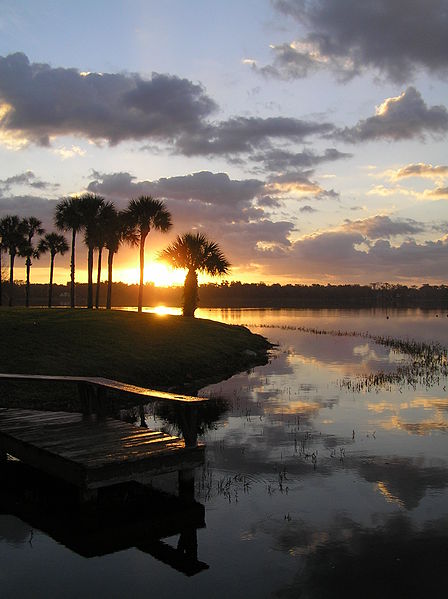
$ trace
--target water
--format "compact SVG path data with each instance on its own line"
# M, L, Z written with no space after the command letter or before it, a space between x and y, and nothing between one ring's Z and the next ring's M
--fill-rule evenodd
M205 389L200 393L217 399L214 414L205 422L206 464L196 475L196 499L205 506L206 527L197 529L197 556L208 568L188 578L137 545L94 558L83 557L26 521L2 512L0 519L0 588L2 597L112 597L156 595L160 597L446 597L444 568L448 557L448 402L445 379L412 386L401 380L397 384L371 385L356 393L347 387L347 381L356 381L373 372L393 372L410 360L365 336L317 335L297 330L301 327L355 332L448 344L448 319L446 313L434 311L246 310L202 310L196 315L248 326L277 345L268 364ZM168 547L177 547L178 535L164 539ZM155 417L157 426L163 425L160 414Z

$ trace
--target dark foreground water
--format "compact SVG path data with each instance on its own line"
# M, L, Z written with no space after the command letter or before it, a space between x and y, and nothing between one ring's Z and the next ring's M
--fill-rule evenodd
M278 345L269 364L207 388L200 392L214 399L202 423L207 450L206 463L196 476L196 500L205 507L205 513L184 514L160 542L144 542L145 522L133 532L115 534L113 520L100 532L75 534L70 528L71 511L51 525L34 513L16 517L5 509L0 514L0 597L291 597L311 598L346 597L398 598L447 597L446 568L448 561L448 404L446 377L434 374L417 383L405 368L403 377L391 382L387 375L409 364L409 357L365 336L323 335L297 330L302 327L338 331L353 331L448 344L448 314L434 311L230 310L204 310L198 316L246 325ZM148 423L173 429L175 424L160 413L148 415ZM142 520L159 517L150 502L142 509ZM373 381L364 377L377 371L387 374Z

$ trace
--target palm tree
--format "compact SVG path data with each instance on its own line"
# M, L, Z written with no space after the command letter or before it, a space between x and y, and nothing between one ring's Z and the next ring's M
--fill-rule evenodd
M81 215L81 220L85 233L85 243L88 248L88 282L87 305L89 309L93 309L93 260L99 226L99 218L100 210L104 204L104 198L96 194L86 193L79 198Z
M3 276L2 253L7 251L5 245L4 247L3 239L4 235L3 228L3 222L4 221L0 220L0 307L2 304L2 296Z
M30 271L32 263L32 258L38 259L40 254L38 250L33 247L32 239L36 235L42 235L44 232L41 221L35 217L30 217L23 220L23 224L26 230L26 242L20 251L20 256L26 258L26 280L25 303L26 307L29 307L30 284Z
M125 218L129 228L128 230L130 235L138 239L139 250L140 254L140 278L138 300L138 312L142 312L143 294L144 264L145 241L151 229L167 232L172 225L170 212L166 209L165 205L162 201L155 199L150 196L141 196L137 199L131 200L125 213Z
M80 209L80 203L79 198L75 196L75 197L66 198L62 200L56 205L55 224L59 230L72 232L71 245L70 279L70 302L71 308L75 308L75 256L76 234L82 229L82 215Z
M39 242L38 250L40 254L45 254L46 252L50 252L50 273L49 286L48 307L51 308L52 304L52 295L53 277L55 256L59 254L63 255L70 249L64 236L56 233L49 233Z
M1 219L2 243L3 247L9 252L10 258L9 294L9 306L13 306L14 286L14 266L15 258L25 246L27 241L27 229L23 220L16 215L9 215Z
M95 246L98 250L97 275L97 279L95 303L95 308L98 309L99 305L99 299L101 278L102 258L102 252L106 242L106 236L108 229L116 218L117 212L112 202L106 201L100 207L97 215L95 231L93 231Z
M193 317L198 304L198 271L213 276L222 275L228 273L230 264L217 244L211 241L202 233L188 233L177 237L175 242L161 252L160 257L169 263L172 267L177 268L188 269L184 284L183 307L183 316Z
M108 273L107 288L106 309L111 309L112 297L112 283L113 263L114 255L117 253L122 242L125 241L133 245L138 245L138 238L133 231L127 224L127 220L123 212L118 212L114 209L105 225L105 233L104 235L105 247L108 251Z

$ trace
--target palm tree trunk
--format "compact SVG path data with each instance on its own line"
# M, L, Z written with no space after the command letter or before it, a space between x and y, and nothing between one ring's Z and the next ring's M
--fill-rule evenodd
M77 230L73 229L72 234L71 251L70 274L70 302L71 308L75 308L75 249L76 235L76 231Z
M55 254L51 253L50 268L49 292L48 301L48 308L52 308L52 292L53 280L54 264Z
M197 307L198 299L198 281L197 274L195 270L191 269L187 273L184 285L183 312L183 316L188 317L194 317L194 313Z
M25 305L28 309L29 305L30 285L30 274L31 262L31 258L28 256L26 260L26 286L25 291L26 295L25 300Z
M9 290L9 307L13 307L14 286L14 267L15 253L11 253L10 256L10 269Z
M140 313L142 312L143 296L144 274L144 258L145 244L146 236L141 235L140 240L140 278L138 298L138 312Z
M111 309L112 286L112 282L113 262L114 252L110 250L109 249L108 256L108 277L107 290L106 309Z
M87 304L87 308L92 310L93 306L93 258L94 248L89 246L88 251L88 283Z
M0 246L0 306L2 306L2 289L3 285L2 270L2 249Z
M98 309L99 305L100 286L101 280L102 255L102 247L98 247L98 256L97 277L96 293L95 302L95 308Z

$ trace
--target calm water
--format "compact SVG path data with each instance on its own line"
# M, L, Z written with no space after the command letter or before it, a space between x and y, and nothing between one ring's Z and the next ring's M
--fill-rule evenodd
M197 316L246 325L278 345L268 364L204 389L201 394L220 399L205 425L206 463L196 476L196 499L205 506L205 527L197 530L197 557L209 567L189 578L143 548L129 547L98 557L87 558L59 543L24 519L0 513L0 597L6 597L300 597L445 597L448 548L448 415L447 381L443 378L431 386L399 384L383 387L371 386L361 393L349 391L343 383L376 371L392 372L408 359L365 337L322 335L300 332L297 327L364 332L448 344L448 314L434 311L244 310L201 310ZM149 424L170 426L159 416L148 416ZM178 535L163 539L167 547L176 548Z

